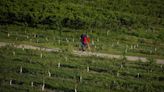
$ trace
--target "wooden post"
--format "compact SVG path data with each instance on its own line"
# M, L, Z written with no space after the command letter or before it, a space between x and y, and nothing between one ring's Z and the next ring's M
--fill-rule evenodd
M99 38L97 38L97 42L99 42Z
M97 48L96 44L95 47L94 45L95 49Z
M137 75L138 79L140 76L140 74L138 72Z
M12 85L12 80L10 80L10 85Z
M24 51L25 50L24 45L22 49Z
M60 44L61 42L59 38L58 42L60 46Z
M74 38L72 40L74 43Z
M65 57L65 61L68 61L68 59L69 58Z
M87 66L87 72L89 72L89 66Z
M82 76L80 74L80 82L82 82Z
M157 48L155 48L154 50L156 53L157 49Z
M114 46L113 42L111 46L114 47Z
M76 83L74 90L74 92L77 92L77 85Z
M126 47L125 52L126 54L128 51Z
M20 68L20 75L22 72L22 65Z
M51 74L49 70L48 72L48 76L51 77Z
M123 65L121 64L120 68L123 68Z
M39 39L37 39L37 43L39 43Z
M10 37L10 33L8 33L7 36Z
M134 49L133 48L132 44L130 49Z
M117 41L117 45L119 45L119 41Z
M74 92L77 92L77 89L75 88Z
M29 39L29 36L27 34L26 38Z
M133 46L134 50L136 47L134 44Z
M42 86L42 91L44 91L45 87L45 85L44 80Z
M60 68L60 61L58 64L58 68Z
M46 36L46 41L49 41L47 37Z
M117 72L117 77L119 77L119 72Z
M160 66L162 70L163 66L163 65L161 64Z
M68 37L67 39L66 37L66 42L69 43Z
M33 87L33 82L31 82L31 87Z
M41 52L40 57L41 59L43 56Z
M14 57L16 53L14 52L16 51L13 51L13 55Z
M152 54L152 50L150 50L150 54Z
M107 34L107 37L109 33L109 29L106 34Z

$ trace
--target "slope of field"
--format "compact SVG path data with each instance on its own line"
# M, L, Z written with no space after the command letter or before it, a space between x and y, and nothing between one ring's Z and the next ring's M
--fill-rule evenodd
M129 62L124 59L107 59L91 57L80 57L71 55L68 53L50 53L39 51L16 49L9 47L0 48L0 70L1 68L0 77L0 91L3 92L10 91L14 92L14 91L18 92L27 91L34 92L43 90L49 92L53 91L60 92L74 92L75 90L78 92L110 92L108 91L117 92L139 92L137 91L144 92L164 92L164 86L163 84L164 80L164 71L162 65L158 65L153 62L149 62L145 63L141 62Z
M1 0L0 5L0 40L3 41L21 42L33 44L42 45L49 47L58 47L66 49L79 49L79 38L82 33L86 33L90 35L90 37L94 39L94 45L92 51L109 53L120 54L126 53L128 55L146 56L150 56L160 58L164 58L164 13L163 0L139 0L135 1L131 0L78 0L35 0L36 1L30 0L23 1L21 0Z
M164 59L164 4L163 0L90 0L0 0L0 42L22 44L26 44L48 48L60 48L63 52L61 53L37 51L35 50L17 49L9 46L7 47L0 48L0 92L23 92L27 91L34 92L40 91L57 92L131 92L164 92L164 70L163 65L157 64L154 62L153 58ZM146 62L144 63L140 61L136 62L129 62L126 58L118 59L108 59L96 57L81 57L70 54L71 51L80 49L80 35L83 33L87 33L93 41L91 43L91 52L96 53L103 53L124 55L137 56L151 57L150 62Z

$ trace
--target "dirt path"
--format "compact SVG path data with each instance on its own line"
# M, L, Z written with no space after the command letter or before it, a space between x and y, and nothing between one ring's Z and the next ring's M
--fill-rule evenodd
M29 45L24 44L16 45L11 43L1 42L0 43L0 47L8 45L10 45L16 48L20 48L29 49L38 50L50 52L58 52L63 51L61 49L57 48L50 48L40 47ZM100 53L94 52L90 52L84 51L86 52L73 50L73 52L71 52L75 55L82 56L93 56L105 58L120 58L123 56L121 55L116 55L110 54ZM147 59L145 57L133 56L126 56L127 60L131 61L135 61L140 60L143 62L147 62ZM156 59L156 63L159 64L164 64L164 60L162 59Z

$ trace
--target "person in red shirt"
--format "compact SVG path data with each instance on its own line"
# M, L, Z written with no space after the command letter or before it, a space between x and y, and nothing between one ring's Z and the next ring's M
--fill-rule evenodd
M86 34L82 34L81 37L81 43L82 51L86 51L84 50L88 47L90 49L89 43L90 41L89 35L88 37Z

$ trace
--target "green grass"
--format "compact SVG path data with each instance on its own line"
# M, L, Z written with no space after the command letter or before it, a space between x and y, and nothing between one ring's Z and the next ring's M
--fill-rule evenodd
M108 91L117 92L136 92L140 91L151 92L151 91L160 92L164 91L164 87L163 83L164 79L163 69L161 66L154 63L131 62L121 59L107 59L92 57L81 57L72 55L68 53L52 53L29 50L15 49L10 47L0 48L0 67L1 71L0 76L1 83L0 88L1 92L12 91L41 91L41 87L44 80L46 90L55 90L60 91L73 92L75 87L76 87L78 91L83 92L94 92L92 91L101 92L110 92ZM51 77L48 76L48 71L52 72L51 73ZM13 80L13 84L9 85L10 80ZM34 87L31 87L31 82L34 82ZM42 53L44 57L40 58L40 53ZM20 67L22 67L22 73L20 73ZM89 65L89 72L87 72L87 68ZM13 55L13 50L17 54ZM57 66L60 61L60 67ZM82 80L80 80L80 76L82 76Z
M28 0L24 1L20 0L0 0L0 42L9 42L19 44L27 44L44 47L55 48L60 48L64 51L61 53L49 53L40 51L16 49L9 46L7 47L0 48L0 92L22 92L26 91L35 92L41 91L41 86L45 83L45 91L66 92L74 92L75 87L78 92L164 92L164 70L163 65L158 65L154 63L154 61L144 63L139 61L137 62L132 62L122 59L108 59L93 57L84 57L74 56L69 53L73 50L79 50L80 40L80 35L83 33L87 33L94 39L95 45L91 47L91 52L97 52L124 55L142 56L156 58L164 58L164 5L163 0L136 0L138 1L130 0L34 0ZM51 71L51 77L48 76L48 71ZM41 53L43 54L43 58L39 58ZM31 87L31 82L33 82L35 86ZM9 85L11 79L13 85ZM60 68L57 67L60 61ZM89 67L89 72L87 72L87 67ZM23 71L20 73L21 66ZM15 51L16 55L12 55ZM82 75L82 80L79 79Z
M156 58L164 58L164 45L162 41L160 40L156 40L153 38L147 38L146 34L147 35L152 35L152 37L157 35L161 33L160 32L156 34L153 32L142 32L142 30L141 30L136 34L142 33L143 37L135 36L134 35L121 32L114 32L109 30L107 36L107 31L99 30L98 29L93 32L88 31L88 33L94 40L95 45L91 47L91 51L98 52L114 54L122 54L126 51L124 50L127 49L127 51L126 55L143 56L148 57L150 56ZM12 42L20 44L28 44L45 47L56 48L60 48L64 50L68 49L66 50L72 51L69 49L73 49L78 50L80 46L80 35L85 32L83 31L85 30L74 30L68 29L66 28L60 31L52 29L33 28L14 25L8 25L10 26L5 25L1 25L0 37L0 41L7 42ZM10 36L8 38L8 34L9 32ZM156 52L155 50L156 47Z
M56 1L48 0L44 1L36 0L30 0L22 2L21 0L2 0L2 3L0 3L0 41L20 43L24 43L28 44L44 46L49 47L58 47L64 49L79 49L79 38L82 33L87 33L94 37L96 49L94 46L92 50L96 52L102 52L116 54L120 54L124 53L126 48L128 48L126 55L146 56L150 56L156 58L164 58L164 30L164 13L163 0L138 0L135 2L132 0L126 0L122 1L118 0L94 0L90 1L86 0L54 0ZM140 46L134 49L128 49L132 46L136 45ZM10 37L6 37L9 32L11 35ZM66 37L69 41L69 43L66 43ZM57 44L60 39L61 43ZM73 42L73 37L74 39L75 42ZM154 49L157 48L157 51ZM37 37L34 36L37 35ZM96 40L99 39L99 41ZM119 44L116 43L119 42Z

